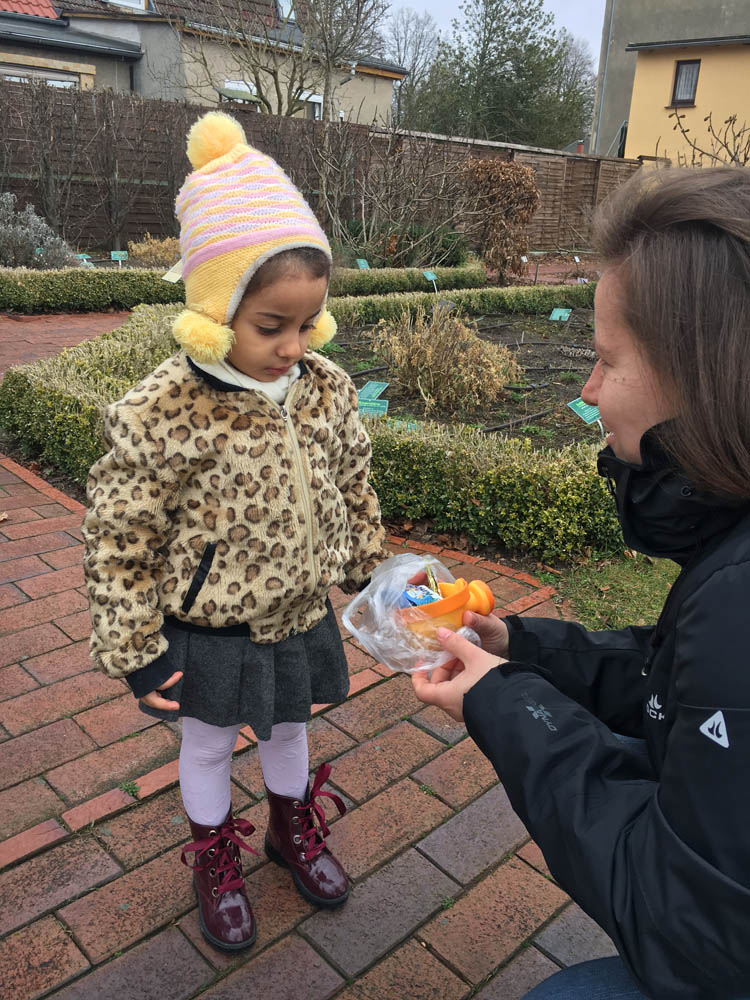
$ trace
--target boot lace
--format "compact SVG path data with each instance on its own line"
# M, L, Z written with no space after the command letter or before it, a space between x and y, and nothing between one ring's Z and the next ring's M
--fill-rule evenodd
M330 832L320 800L324 797L333 800L340 815L345 815L346 808L341 798L334 793L321 789L331 773L331 766L323 763L317 770L307 803L298 803L295 807L301 829L299 836L304 850L300 856L302 860L311 861L325 848L325 838Z
M212 829L209 836L185 845L182 849L180 861L188 867L197 871L209 870L209 874L217 880L213 895L217 897L231 890L240 889L244 885L239 851L242 849L258 856L257 852L239 836L249 837L256 829L248 820L231 816L222 826ZM186 856L191 853L195 854L194 863L190 863Z

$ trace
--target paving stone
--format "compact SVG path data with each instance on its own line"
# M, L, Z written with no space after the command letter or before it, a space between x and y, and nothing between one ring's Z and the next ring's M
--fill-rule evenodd
M540 605L555 593L554 587L547 586L535 591L527 596L520 598L509 604L505 605L506 611L510 614L520 614L532 607Z
M126 736L158 724L158 720L140 711L137 701L130 692L106 703L79 713L74 717L77 724L100 746L106 746ZM122 685L118 685L118 690L122 690ZM108 679L110 684L117 683Z
M147 936L180 916L195 904L190 871L180 861L179 852L170 851L166 855L157 858L60 909L58 915L71 929L76 940L92 962L97 963Z
M50 568L37 556L29 556L21 558L9 560L0 564L0 585L9 582L18 582L24 579L48 572Z
M174 757L178 754L178 740L166 726L157 726L104 748L96 750L48 772L46 776L51 786L71 804L76 804L110 789L124 781L136 779L155 765ZM5 748L5 744L0 747L0 759Z
M461 1000L468 996L471 988L456 976L418 942L411 939L384 959L340 995L336 1000L427 1000Z
M72 898L118 875L122 869L89 837L78 837L51 849L0 874L0 935L15 929ZM32 886L43 887L43 892L29 891Z
M268 949L252 961L232 972L218 984L200 995L207 1000L246 1000L257 997L266 1000L327 1000L335 994L345 982L340 975L333 969L304 941L293 933Z
M0 978L3 1000L32 1000L53 989L61 986L90 967L89 963L65 931L53 916L48 916L0 941Z
M79 587L84 584L83 566L77 564L72 566L55 571L48 572L42 576L33 576L19 582L20 589L31 598L36 599L69 589Z
M367 668L374 669L377 662L374 658L350 642L345 642L344 645L350 675L358 672Z
M329 847L337 856L353 879L358 879L419 838L451 815L450 809L442 802L421 792L411 780L405 779L350 812L336 823L328 839Z
M67 644L59 649L36 656L29 657L23 661L23 667L42 684L50 684L74 675L90 671L93 665L90 655L88 640Z
M364 693L331 710L326 714L326 718L358 740L363 740L392 725L401 719L415 714L422 706L414 694L410 679L405 676L399 676Z
M179 760L175 759L138 777L136 799L141 800L168 788L177 782L179 778Z
M289 871L273 863L265 863L246 878L248 897L251 901L258 925L258 935L255 947L259 950L291 930L302 920L314 912L315 907L303 899L295 888Z
M45 502L41 504L32 504L33 510L42 517L50 518L64 515L71 512L66 507L59 503L49 502L45 497Z
M408 722L400 722L394 727L349 751L337 760L335 773L331 776L335 785L357 801L364 801L441 752L445 748L442 744Z
M3 532L9 539L13 540L36 536L44 532L66 531L80 527L81 518L79 514L66 513L64 516L55 518L34 520L17 524L4 525Z
M25 556L38 555L75 545L75 540L70 534L60 531L55 531L28 538L0 542L0 561L20 559Z
M488 585L495 596L497 605L505 607L510 603L518 599L529 595L530 590L528 586L521 582L504 576L495 576Z
M65 616L82 611L87 608L86 599L73 590L68 590L60 594L54 594L38 600L33 600L17 606L4 612L0 627L5 634L25 629L47 622L57 622Z
M531 841L516 852L518 856L522 858L528 864L547 877L552 877L541 850L535 842Z
M351 676L347 697L352 698L361 691L382 681L382 675L375 670L367 668Z
M459 886L413 850L409 850L354 888L347 903L337 911L320 910L302 924L298 930L349 976L355 976L385 954L440 908L443 901L460 891Z
M123 691L122 682L113 680L98 671L88 671L0 703L0 723L14 736L50 723L88 708L98 703L112 698Z
M556 603L550 599L540 604L536 605L528 610L521 613L519 617L549 618L559 620L561 617L560 612Z
M132 805L136 800L131 796L120 789L116 788L102 794L72 809L62 813L61 820L74 832L99 820Z
M96 827L95 833L107 850L126 868L132 868L177 845L191 840L190 829L184 810L179 789L174 788L112 819L108 819ZM247 804L249 798L238 789L233 805L236 812Z
M6 741L0 747L0 789L6 788L16 783L39 774L61 761L71 760L84 754L95 745L79 728L71 719L65 719L29 733Z
M38 683L21 667L16 664L0 668L0 700L17 697L18 695L34 689L38 687Z
M504 789L499 785L487 792L421 841L417 847L442 869L459 882L466 885L490 867L498 863L528 837L525 827L513 811Z
M4 487L0 494L0 511L5 512L9 512L18 509L22 509L30 507L35 501L35 493L26 491L20 495L13 495L7 494Z
M332 761L340 755L353 747L356 743L350 737L329 723L324 716L312 720L307 727L310 767L314 771L322 763ZM338 765L334 764L334 775Z
M550 961L532 946L524 950L495 975L485 987L476 994L475 1000L522 1000L531 989L559 970L559 967Z
M566 967L580 962L617 955L617 951L610 937L578 906L572 903L534 938L534 942L544 953L557 962Z
M59 816L66 806L42 778L32 778L0 792L0 840L21 832L48 818Z
M196 907L181 918L176 925L185 936L200 953L215 969L223 971L255 957L251 951L228 952L214 947L204 938L199 925L198 911Z
M497 782L497 776L491 764L471 739L467 738L454 746L413 774L412 778L421 785L427 785L438 795L455 808L459 808L483 791Z
M84 554L84 546L74 544L65 548L45 553L40 557L53 568L58 569L73 565L80 564Z
M5 610L28 601L28 597L14 584L9 584L0 585L0 610Z
M82 640L89 637L91 633L90 611L86 610L68 616L56 619L56 625L74 641ZM85 592L80 593L76 591L72 591L79 596L88 606L88 602Z
M55 995L55 1000L101 1000L109 998L120 1000L144 1000L151 997L160 1000L187 1000L214 978L214 971L176 928L169 928L118 958L91 973Z
M0 646L0 667L16 662L22 662L29 658L61 647L70 643L70 639L67 635L50 623L46 623L4 637Z
M41 515L32 510L30 506L16 508L12 510L3 512L6 516L2 519L2 523L7 526L12 524L21 523L28 521L41 520Z
M461 723L457 722L436 706L429 706L413 716L411 721L422 727L440 740L452 745L465 738L467 734L467 728Z
M536 577L521 571L516 571L514 574L514 578L525 582L535 588L540 588L542 585L540 580Z
M472 983L479 984L531 936L567 899L566 895L554 885L513 857L480 882L448 910L436 917L418 934L437 955Z
M55 819L49 819L0 843L0 868L4 868L10 864L25 858L58 841L66 838L68 834Z

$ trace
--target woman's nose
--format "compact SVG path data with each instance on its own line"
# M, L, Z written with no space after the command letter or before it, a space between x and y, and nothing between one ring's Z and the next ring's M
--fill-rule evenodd
M597 361L586 383L581 391L581 397L585 403L596 406L598 403L598 396L600 381L600 363Z

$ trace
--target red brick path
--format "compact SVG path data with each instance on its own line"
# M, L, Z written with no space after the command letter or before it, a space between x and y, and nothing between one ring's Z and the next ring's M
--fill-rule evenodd
M550 880L543 859L512 811L493 771L461 726L415 700L408 677L392 673L346 639L352 687L344 705L317 707L309 727L312 767L332 759L334 785L349 803L349 813L334 822L330 842L355 881L351 899L337 912L317 911L296 894L287 873L267 861L261 850L267 812L253 731L246 729L238 740L233 767L234 807L258 828L251 841L262 856L247 858L248 885L260 928L256 945L240 956L217 952L200 937L189 873L179 862L179 846L188 839L177 783L178 729L140 714L126 684L92 671L87 649L89 629L81 566L81 505L0 455L0 536L0 978L3 1000L23 1000L50 995L71 1000L142 996L173 1000L195 997L324 1000L419 1000L423 998L513 1000L561 966L612 952L611 942ZM458 552L438 551L446 564L486 580L506 612L558 616L553 590L526 574ZM331 595L337 609L347 601L340 591ZM391 550L403 552L406 542L392 538Z
M128 312L109 313L59 314L28 316L10 316L0 313L0 378L10 366L28 363L57 354L64 348L73 346L121 326L129 316Z

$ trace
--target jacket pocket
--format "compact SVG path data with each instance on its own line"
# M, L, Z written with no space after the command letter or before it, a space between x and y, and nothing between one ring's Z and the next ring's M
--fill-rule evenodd
M200 562L183 601L181 607L181 612L186 613L191 609L206 578L210 570L214 557L217 546L217 542L208 542L205 547Z

